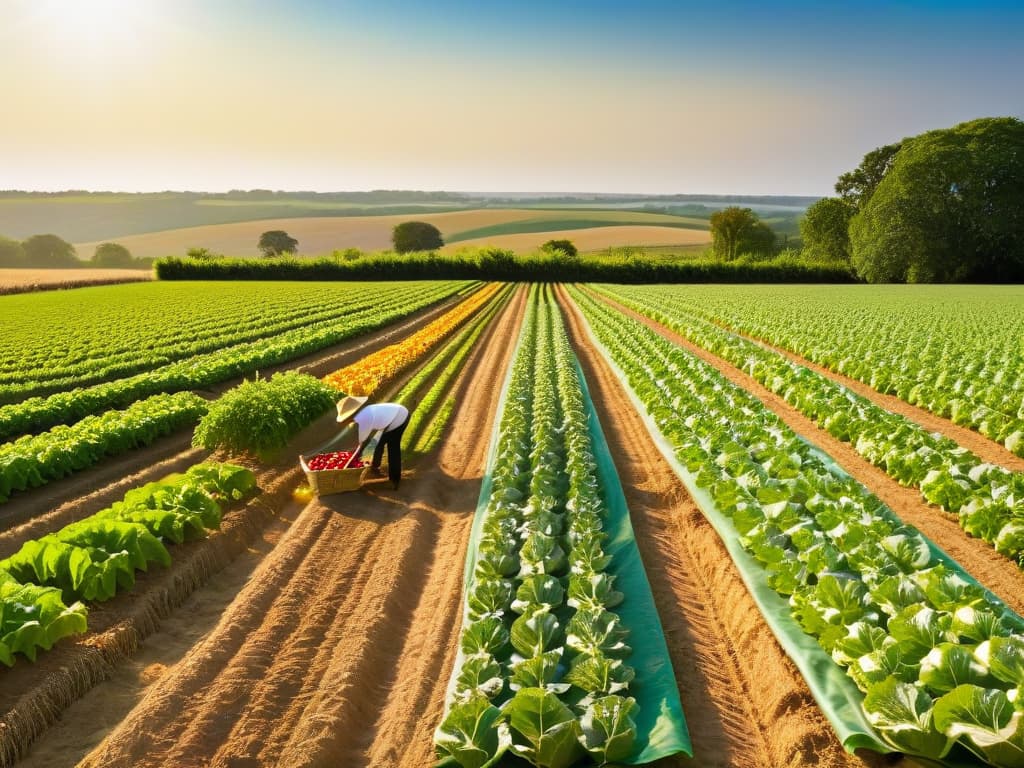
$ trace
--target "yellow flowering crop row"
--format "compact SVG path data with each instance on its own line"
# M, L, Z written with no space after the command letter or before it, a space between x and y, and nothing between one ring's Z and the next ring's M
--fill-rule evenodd
M382 384L435 347L455 329L493 297L499 289L499 284L492 282L403 341L386 347L354 363L324 377L323 382L349 395L372 396Z

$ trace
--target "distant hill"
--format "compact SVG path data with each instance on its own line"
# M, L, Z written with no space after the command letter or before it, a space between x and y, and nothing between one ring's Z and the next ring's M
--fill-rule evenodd
M259 190L237 190L226 193L173 192L149 193L128 193L72 191L52 193L0 191L0 235L21 240L33 234L52 233L75 243L95 242L175 229L273 219L332 217L401 216L407 218L444 212L484 208L585 209L635 210L679 216L706 218L712 210L729 205L741 205L763 210L799 213L818 198L783 196L575 194L427 192L392 190L323 193Z
M421 213L416 216L438 227L451 248L489 244L521 250L532 250L548 239L566 237L578 241L583 250L623 245L672 245L689 246L708 243L710 239L706 219L624 210L561 209L556 210L485 208L453 211ZM191 227L118 237L117 241L138 257L182 256L189 248L201 247L230 256L259 256L257 245L261 232L272 229L283 229L299 241L299 255L321 255L348 248L370 251L390 249L392 227L409 217L400 215L376 215L372 216L323 216L249 221ZM80 257L87 257L93 253L98 241L79 242L74 243Z

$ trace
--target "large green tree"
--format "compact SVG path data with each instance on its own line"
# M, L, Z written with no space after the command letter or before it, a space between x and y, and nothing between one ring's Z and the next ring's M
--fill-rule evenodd
M263 231L258 242L258 248L265 257L275 257L286 253L293 254L297 251L298 241L282 230Z
M0 267L22 267L26 266L24 250L22 244L18 241L2 236L0 236Z
M866 154L857 168L841 175L835 185L835 192L856 210L865 205L891 168L902 145L901 141L877 148Z
M129 268L135 265L135 261L129 250L124 246L115 242L105 242L97 246L94 252L91 262L94 266L109 268Z
M776 238L774 232L751 209L732 206L713 212L710 218L710 225L713 252L719 257L725 260L732 260L742 254L753 254L763 256L771 255L775 251Z
M809 207L799 223L804 255L809 258L821 261L840 261L848 263L850 258L849 223L856 210L853 205L841 198L827 197L816 202Z
M554 239L546 241L541 247L541 251L551 253L558 251L569 257L574 257L578 256L578 250L571 240L565 239Z
M852 262L859 275L871 282L943 282L964 281L999 282L1024 280L1024 122L1014 118L984 118L905 139L890 168L850 224Z
M32 235L22 243L27 265L31 267L79 267L83 264L76 256L74 246L56 235L52 234Z
M444 245L443 239L440 232L434 225L420 221L407 221L394 226L392 233L392 241L394 249L397 253L403 253L434 250Z

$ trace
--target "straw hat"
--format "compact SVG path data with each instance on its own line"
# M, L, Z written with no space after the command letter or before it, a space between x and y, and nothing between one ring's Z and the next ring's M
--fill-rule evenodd
M337 422L344 422L353 416L367 401L369 397L361 396L347 396L337 403Z

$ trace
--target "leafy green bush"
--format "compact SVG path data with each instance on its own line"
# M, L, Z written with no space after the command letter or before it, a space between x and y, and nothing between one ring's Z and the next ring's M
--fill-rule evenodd
M435 226L427 222L415 221L409 221L398 224L393 228L392 239L395 251L401 254L419 251L430 251L442 247L444 243L441 233Z
M209 411L196 428L192 445L212 449L222 448L237 454L247 453L263 458L284 447L290 438L333 406L338 393L312 376L294 372L283 372L264 380L247 381L227 392L209 407Z

